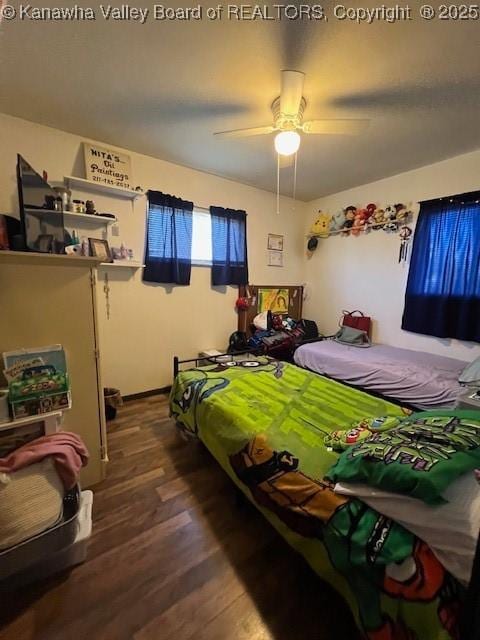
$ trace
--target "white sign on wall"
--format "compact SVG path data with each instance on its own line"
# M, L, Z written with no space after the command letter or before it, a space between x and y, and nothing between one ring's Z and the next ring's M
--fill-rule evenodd
M86 175L86 179L90 180L97 183L128 189L133 189L131 171L131 160L129 155L84 142L83 144L85 161Z

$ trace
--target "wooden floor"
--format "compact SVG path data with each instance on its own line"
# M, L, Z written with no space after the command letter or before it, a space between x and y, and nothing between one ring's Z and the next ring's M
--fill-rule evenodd
M197 443L182 441L168 415L167 397L155 397L126 403L109 429L109 454L111 459L107 480L94 489L94 524L87 562L70 572L6 597L0 594L0 640L46 639L51 640L127 640L356 640L358 636L349 612L342 600L307 567L251 505L238 503L233 485L209 454Z

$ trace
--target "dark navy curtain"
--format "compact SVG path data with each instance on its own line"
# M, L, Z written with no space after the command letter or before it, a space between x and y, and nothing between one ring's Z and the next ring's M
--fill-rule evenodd
M193 203L157 191L148 191L148 208L145 265L143 276L143 281L159 283L174 283L182 285L190 284L192 235Z
M228 285L232 284L241 285L248 284L247 242L246 229L246 211L227 209L211 206L210 210L212 225L212 285Z
M402 328L409 331L445 338L457 338L463 340L480 342L480 205L475 201L468 203L436 200L422 204L415 234L405 300Z

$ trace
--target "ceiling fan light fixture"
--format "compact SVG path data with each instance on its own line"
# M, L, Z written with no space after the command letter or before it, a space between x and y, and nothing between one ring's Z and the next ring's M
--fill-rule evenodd
M301 139L299 134L295 131L282 131L276 135L274 141L275 149L277 153L284 156L288 156L294 154L298 151L300 145Z

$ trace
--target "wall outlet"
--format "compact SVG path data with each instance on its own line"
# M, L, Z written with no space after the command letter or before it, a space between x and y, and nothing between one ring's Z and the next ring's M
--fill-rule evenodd
M118 224L113 224L111 228L111 232L112 236L117 237L119 237L120 233L120 229Z

